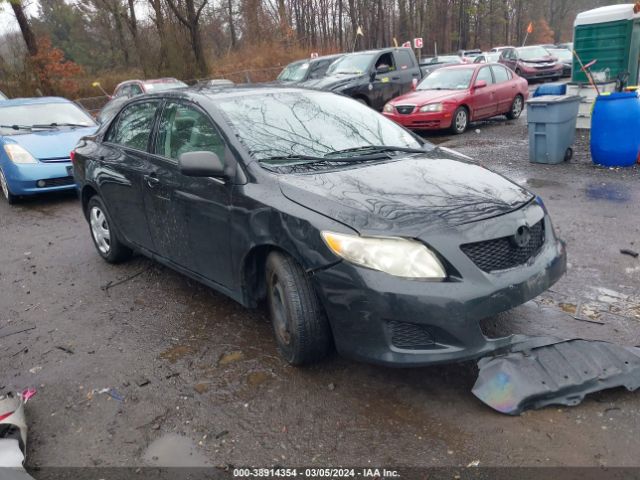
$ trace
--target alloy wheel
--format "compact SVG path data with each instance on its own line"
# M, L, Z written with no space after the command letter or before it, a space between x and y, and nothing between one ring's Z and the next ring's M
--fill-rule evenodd
M466 111L462 110L460 110L457 114L455 119L455 123L457 131L461 132L465 131L467 127L468 119Z
M286 297L283 286L279 278L275 273L271 280L270 298L272 318L275 332L281 342L285 345L289 345L291 342L291 336L287 310L285 304L285 299Z
M517 118L521 115L523 108L523 101L521 97L517 96L514 101L512 108L512 113L513 117Z
M6 180L2 171L0 169L0 187L4 196L8 201L9 199L9 191L8 186Z
M111 249L111 238L109 226L104 212L98 206L92 206L90 213L90 222L92 234L97 247L102 254L108 255Z

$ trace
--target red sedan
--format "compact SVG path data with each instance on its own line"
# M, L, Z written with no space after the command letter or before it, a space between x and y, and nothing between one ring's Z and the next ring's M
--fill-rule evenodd
M470 122L505 114L510 119L516 119L521 115L525 102L529 95L528 82L503 65L495 64L453 65L434 71L420 83L414 91L394 99L384 106L383 115L412 130L428 130L451 129L454 134L461 134L466 130Z

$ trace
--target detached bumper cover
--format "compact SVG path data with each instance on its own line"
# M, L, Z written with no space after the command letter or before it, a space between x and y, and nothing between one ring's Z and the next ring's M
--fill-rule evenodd
M504 356L481 359L478 364L480 371L478 379L472 391L482 401L499 412L510 415L518 415L529 409L537 409L552 405L576 406L589 394L608 389L625 386L630 392L640 388L640 348L620 346L600 341L572 340L566 341L531 338L513 346Z
M473 239L496 238L501 236L500 232L517 230L518 220L527 215L535 215L541 207L531 206L518 212L438 234L427 235L423 240L449 262L450 267L460 272L460 278L445 282L413 281L358 267L342 262L328 269L314 273L315 288L331 322L337 349L343 355L367 362L391 366L412 367L477 359L512 344L512 338L489 339L483 334L479 321L520 305L534 298L557 282L566 271L566 254L564 244L555 238L550 221L546 216L548 237L540 253L529 263L504 272L484 273L460 250L460 246Z

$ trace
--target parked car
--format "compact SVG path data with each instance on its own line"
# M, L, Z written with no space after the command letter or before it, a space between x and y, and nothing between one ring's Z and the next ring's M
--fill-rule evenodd
M506 49L501 52L500 62L513 70L520 76L529 80L535 80L548 79L557 80L562 76L564 67L557 58L551 55L547 49L539 46L528 46L530 47L510 48Z
M255 87L239 89L174 91L132 99L112 121L81 141L75 151L75 177L81 189L81 202L98 254L110 263L125 261L134 250L221 292L250 308L266 302L279 349L286 361L296 365L320 360L335 345L340 353L365 361L396 366L414 366L452 362L479 357L509 344L509 339L491 340L484 336L478 321L521 304L546 290L563 275L566 265L565 247L557 238L542 201L523 188L452 151L434 147L373 110L345 96L298 88Z
M478 49L473 49L469 50L460 50L457 55L466 60L470 63L472 63L474 59L478 56L482 54L482 50Z
M278 76L276 82L290 85L302 83L311 80L315 80L324 77L332 63L344 56L344 54L338 54L334 55L324 56L311 59L306 59L293 62L286 66Z
M566 43L561 43L557 45L557 48L561 48L573 51L574 47L574 43L572 42L568 42Z
M458 55L445 55L441 56L434 57L427 63L422 63L421 66L423 76L427 76L434 71L447 66L465 64L464 60Z
M95 131L97 126L90 115L76 104L66 99L53 97L9 99L0 103L0 185L4 198L12 205L19 197L53 191L75 189L75 183L71 171L72 167L70 153L80 138Z
M418 62L411 48L389 48L385 49L366 51L345 55L330 66L325 77L304 82L300 86L342 94L353 98L377 110L381 110L387 101L410 90L422 77Z
M475 58L474 63L498 63L498 62L500 58L500 53L496 52L485 52Z
M152 93L174 89L186 88L188 85L181 81L171 77L146 80L130 80L122 82L116 86L113 96L114 98L123 97L129 98L146 93Z
M550 49L548 50L551 55L555 57L561 62L563 66L563 70L562 77L571 77L573 70L573 52L570 50L562 48L556 49Z
M422 81L415 91L394 99L384 107L383 114L398 123L410 129L419 130L429 130L450 129L455 134L461 134L466 130L470 122L505 114L510 119L516 119L521 115L525 102L529 95L527 81L516 75L510 70L502 65L495 64L491 65L473 64L461 66L449 66L436 71Z
M490 52L495 53L499 53L507 49L513 48L515 47L509 46L503 46L499 47L495 47L490 50Z

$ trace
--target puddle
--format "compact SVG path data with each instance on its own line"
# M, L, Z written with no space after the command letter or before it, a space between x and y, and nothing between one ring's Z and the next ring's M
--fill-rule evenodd
M160 358L166 359L172 364L183 358L188 355L194 354L195 352L194 348L190 346L183 345L179 345L169 349L164 352L160 354Z
M192 440L186 437L176 434L168 434L150 443L148 447L143 455L143 459L148 465L160 467L204 467L209 465L207 459L201 452L197 450L196 446Z
M625 203L630 201L632 197L631 191L627 185L616 183L599 183L586 186L586 197L592 200L603 200L618 203Z

